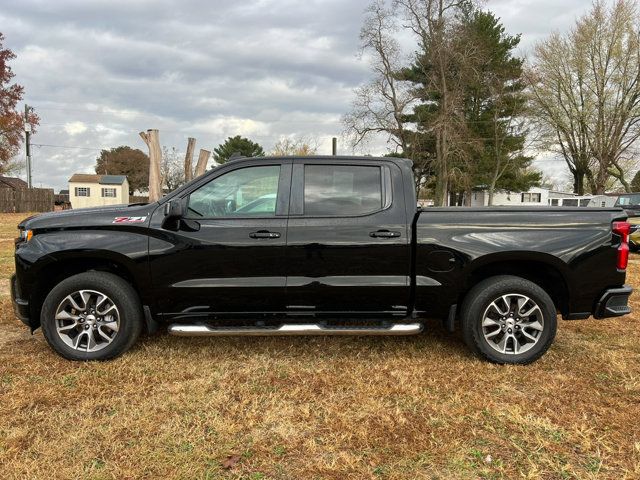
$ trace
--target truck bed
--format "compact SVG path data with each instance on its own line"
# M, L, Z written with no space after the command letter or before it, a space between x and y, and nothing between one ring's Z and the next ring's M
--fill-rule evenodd
M618 208L551 207L438 207L419 209L415 220L416 296L416 311L435 311L444 316L449 305L458 303L459 298L478 277L514 273L515 269L528 271L534 281L541 272L555 279L553 287L557 292L558 308L565 318L583 318L593 313L595 300L606 288L624 285L625 272L618 272L615 266L617 252L612 237L611 228L612 222L626 219L626 213Z

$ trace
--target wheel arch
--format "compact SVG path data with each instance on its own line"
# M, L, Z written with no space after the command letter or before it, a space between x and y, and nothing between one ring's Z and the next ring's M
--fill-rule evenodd
M142 281L135 273L136 268L131 258L112 252L102 252L98 251L84 252L73 252L69 251L54 255L49 255L46 262L39 266L36 264L32 265L37 272L38 279L33 292L30 303L32 323L32 328L38 328L40 321L40 312L45 299L51 290L63 280L77 274L92 271L99 271L111 273L121 278L131 285L138 294L142 303L147 305L148 299L144 299Z
M540 286L551 298L557 311L564 315L568 314L570 293L567 266L556 257L545 254L532 254L532 252L523 252L519 254L515 252L508 252L484 257L471 264L468 270L466 287L460 298L460 304L472 288L480 282L488 278L501 275L510 275L526 279Z

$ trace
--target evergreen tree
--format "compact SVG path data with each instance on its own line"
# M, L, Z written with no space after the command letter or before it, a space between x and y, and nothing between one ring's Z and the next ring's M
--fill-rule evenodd
M523 80L523 59L515 56L514 52L520 41L520 35L508 35L497 17L491 12L468 8L463 12L462 19L466 40L476 46L475 66L472 70L476 73L470 77L465 97L465 117L470 143L466 186L467 190L478 185L486 186L489 192L489 202L491 206L495 190L526 190L541 182L541 174L530 169L532 158L523 153L528 131L524 119L526 107L525 84Z
M238 136L228 138L225 142L214 149L213 157L216 162L220 164L224 163L233 156L255 157L265 155L263 148L258 144L244 137Z
M633 192L640 192L640 169L634 176L630 185L632 193Z

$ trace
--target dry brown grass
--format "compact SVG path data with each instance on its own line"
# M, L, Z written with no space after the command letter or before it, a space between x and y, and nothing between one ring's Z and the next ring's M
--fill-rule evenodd
M12 313L6 294L0 301L0 478L81 478L296 479L333 478L339 479L562 478L599 479L640 478L640 328L635 315L614 320L561 322L557 340L549 352L534 365L523 367L497 366L472 358L457 335L448 335L435 323L422 336L401 338L274 338L186 339L162 335L143 339L129 354L108 363L72 363L59 358L47 346L40 332L31 337ZM640 283L640 260L632 260L629 283ZM231 469L224 469L221 462L234 453L241 457ZM0 221L15 223L17 218L5 215ZM640 312L640 300L636 296L633 305Z

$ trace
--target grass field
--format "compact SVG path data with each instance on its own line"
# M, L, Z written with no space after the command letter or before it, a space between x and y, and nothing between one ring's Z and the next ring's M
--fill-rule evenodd
M458 335L447 334L435 323L421 336L398 338L266 338L190 339L160 335L143 339L127 355L108 363L72 363L52 353L39 331L33 337L12 314L7 288L0 298L0 479L90 479L163 478L206 479L434 479L521 478L640 479L640 326L635 315L612 320L561 322L555 344L541 360L527 367L497 366L478 360L467 351ZM0 275L7 287L16 224L23 215L0 216ZM629 283L640 284L640 259L630 264ZM631 297L634 308L640 313L640 296Z

